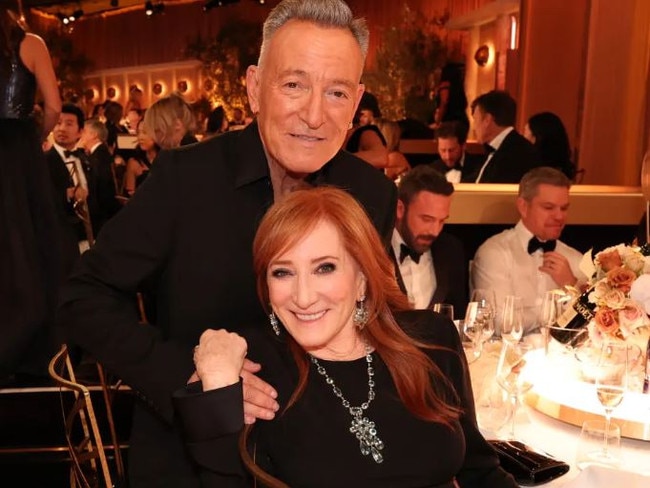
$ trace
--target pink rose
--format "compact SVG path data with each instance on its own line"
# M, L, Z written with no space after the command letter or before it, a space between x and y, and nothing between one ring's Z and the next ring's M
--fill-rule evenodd
M602 252L597 255L597 260L604 272L608 272L613 269L622 266L622 261L620 255L617 250L613 250L608 252Z
M632 284L637 278L636 274L632 271L628 269L619 266L607 272L607 281L611 286L620 290L624 293L629 293Z
M594 319L600 331L604 334L611 336L615 335L619 328L619 324L617 318L617 313L610 309L603 307L598 310L595 315Z

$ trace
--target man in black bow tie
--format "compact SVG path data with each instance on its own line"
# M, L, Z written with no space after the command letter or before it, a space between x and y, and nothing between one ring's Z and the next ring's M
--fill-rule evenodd
M508 229L490 238L478 248L472 266L472 284L474 288L487 288L495 291L498 311L507 295L518 295L524 299L524 328L529 331L537 326L539 309L544 292L569 285L578 287L587 280L579 268L581 253L558 240L565 225L569 207L570 180L561 172L550 167L539 167L528 172L521 180L516 205L521 218L514 228Z
M459 121L452 121L450 122L443 122L436 131L437 147L439 159L430 164L433 168L445 175L448 182L455 183L473 183L476 179L483 163L485 160L485 156L476 154L468 154L466 151L467 127Z
M396 277L402 291L406 293L414 307L420 309L431 307L434 303L443 302L453 304L456 317L463 317L467 302L467 265L462 243L456 238L442 231L448 216L454 187L440 173L428 165L419 165L403 176L399 183L396 222L391 243L391 255L395 263Z
M478 97L473 101L472 106L473 125L478 141L486 145L487 158L478 172L475 183L518 183L524 174L531 169L541 165L542 161L533 145L514 129L516 114L516 102L508 93L503 91L493 90Z
M64 257L66 271L70 270L79 255L79 242L86 241L86 235L83 225L75 211L75 205L79 202L85 202L88 197L88 191L86 174L79 156L77 145L82 135L85 121L84 114L80 108L71 104L64 104L57 124L53 130L54 145L46 153L46 158L56 201L62 224L66 245L66 251ZM78 172L81 166L82 172Z

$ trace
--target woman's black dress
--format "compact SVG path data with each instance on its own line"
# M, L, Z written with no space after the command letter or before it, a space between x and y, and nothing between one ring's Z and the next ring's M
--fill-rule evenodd
M62 278L62 268L60 264L59 229L49 176L36 125L32 117L36 87L35 77L21 61L19 48L25 33L13 47L10 59L0 57L0 364L0 383L18 373L41 376L46 374L47 364L55 346L51 328L58 286Z

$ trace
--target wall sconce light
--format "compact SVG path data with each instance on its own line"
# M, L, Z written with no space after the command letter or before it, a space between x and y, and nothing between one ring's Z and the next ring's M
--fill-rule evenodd
M116 87L112 86L108 88L106 94L108 99L114 99L118 97L119 91Z
M190 87L189 82L186 80L182 80L177 83L177 89L180 93L184 94L189 91Z
M165 84L162 82L157 82L153 84L152 88L153 94L159 97L165 94Z
M490 48L486 45L482 45L475 51L474 59L478 65L482 67L487 64L490 57Z

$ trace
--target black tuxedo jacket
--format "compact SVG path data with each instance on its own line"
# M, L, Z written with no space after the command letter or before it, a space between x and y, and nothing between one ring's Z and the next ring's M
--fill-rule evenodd
M57 216L61 232L62 246L62 260L64 271L66 275L70 272L79 255L78 241L85 238L82 223L75 213L73 207L73 202L69 201L66 193L67 189L75 185L63 160L54 147L53 147L45 153L48 170L52 186Z
M428 306L429 309L436 303L448 303L454 305L454 318L463 318L466 310L468 299L468 263L466 259L462 242L454 236L443 231L434 242L430 250L436 277L436 288ZM404 293L408 294L400 272L398 261L391 247L390 254L395 267L395 274L400 288Z
M87 175L89 190L88 204L91 217L93 232L96 238L99 231L106 221L112 217L120 208L119 202L115 199L115 184L112 170L113 158L107 145L102 143L88 156Z
M461 183L474 183L486 158L486 155L476 154L471 154L466 152L461 173ZM440 159L437 159L430 165L436 170L444 175L451 169Z
M129 455L130 478L135 486L161 486L178 488L198 486L198 480L185 453L179 432L173 421L172 392L185 385L193 371L192 350L205 328L224 328L237 332L248 324L265 323L266 318L257 296L252 261L252 242L260 220L273 202L273 194L266 157L256 122L241 131L234 131L191 145L160 153L148 177L130 201L104 226L94 247L83 255L63 290L59 316L71 342L80 345L133 388L140 401L136 403ZM389 243L394 223L396 203L396 186L373 167L352 155L341 151L320 170L307 178L313 185L331 185L346 189L362 203L385 242ZM148 283L152 283L157 297L157 322L156 326L139 324L133 296Z
M532 144L516 131L512 130L504 139L498 150L495 151L487 165L480 181L482 183L513 183L518 184L525 173L534 168L542 165L541 158Z

